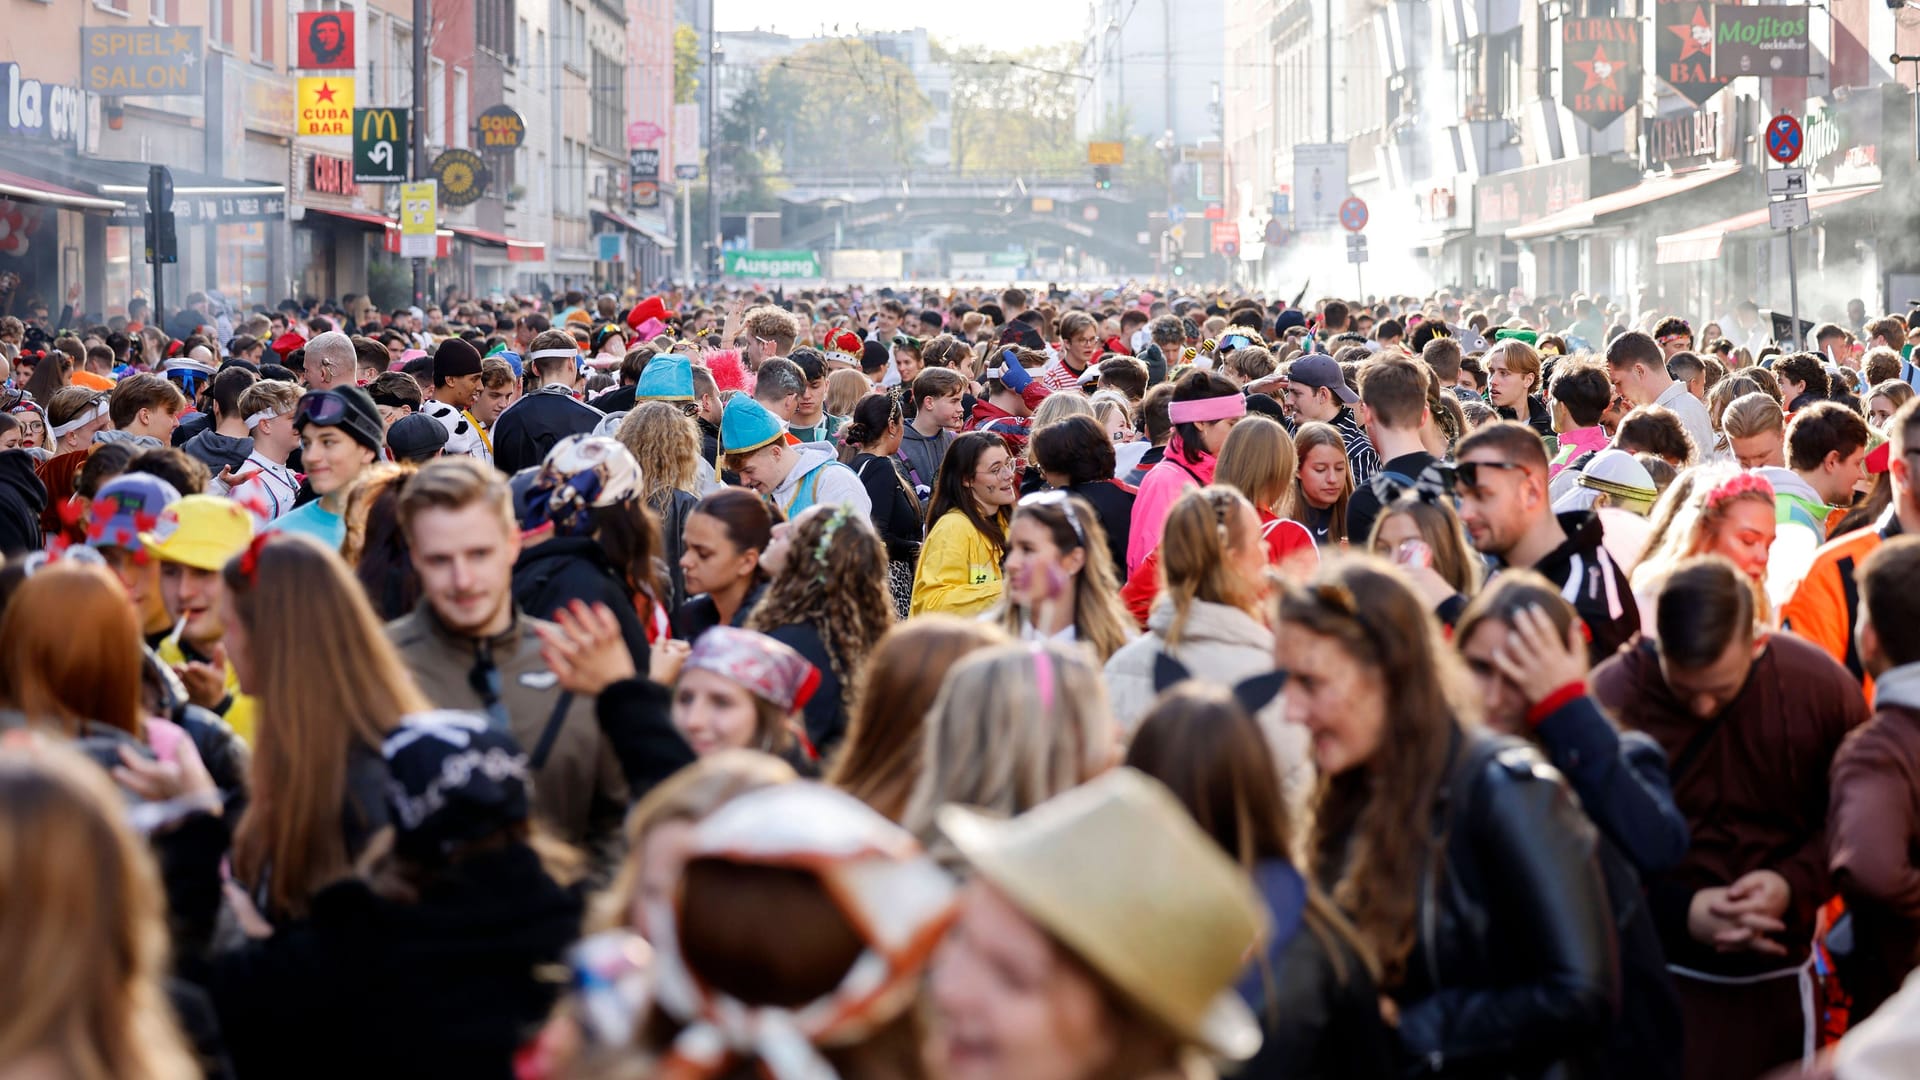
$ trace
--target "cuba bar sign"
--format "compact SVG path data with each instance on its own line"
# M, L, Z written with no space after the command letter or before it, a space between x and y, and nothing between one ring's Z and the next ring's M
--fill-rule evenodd
M1563 20L1562 104L1594 129L1604 128L1638 103L1641 94L1642 46L1639 20L1630 18L1570 18Z
M105 96L162 96L199 95L203 93L203 58L202 28L193 27L88 28L81 28L82 84L85 90Z

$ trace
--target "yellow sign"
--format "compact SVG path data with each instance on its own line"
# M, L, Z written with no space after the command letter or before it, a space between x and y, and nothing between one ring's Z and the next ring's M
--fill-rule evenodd
M1124 163L1125 147L1123 142L1088 142L1088 165L1120 165Z
M432 180L402 183L400 194L401 205L400 226L403 235L416 235L433 236L437 228L437 182Z
M351 76L299 77L297 91L297 135L304 135L352 137L353 132L352 122L355 96L355 79Z
M1036 213L1052 213L1055 208L1054 199L1047 197L1034 197L1031 201L1031 212Z

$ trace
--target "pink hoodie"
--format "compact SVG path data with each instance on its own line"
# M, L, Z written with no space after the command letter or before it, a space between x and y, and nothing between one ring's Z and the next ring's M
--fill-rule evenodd
M1145 474L1138 488L1132 512L1127 555L1127 569L1129 577L1159 544L1166 516L1172 505L1190 487L1212 483L1216 466L1215 457L1202 451L1197 462L1187 462L1179 436L1175 435L1169 443L1165 457Z

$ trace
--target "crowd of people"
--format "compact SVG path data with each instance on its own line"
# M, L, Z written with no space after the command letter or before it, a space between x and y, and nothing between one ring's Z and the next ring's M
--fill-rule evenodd
M1622 311L1603 297L1460 293L1311 303L1124 289L712 291L491 301L381 312L362 297L241 316L196 299L161 323L145 310L0 325L0 956L18 974L0 1003L0 1076L98 1078L378 1076L1033 1080L1372 1077L1906 1078L1920 1054L1920 616L1920 313L1817 328L1810 348L1768 344L1747 304L1718 324Z

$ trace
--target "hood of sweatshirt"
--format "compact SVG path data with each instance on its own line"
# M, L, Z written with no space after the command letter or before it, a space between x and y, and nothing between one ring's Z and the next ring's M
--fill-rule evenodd
M97 444L122 443L129 445L137 452L152 449L164 449L166 444L154 437L116 429L108 429L96 433L93 441Z
M217 473L223 467L237 467L244 463L253 450L253 438L244 436L238 437L222 434L209 428L189 439L182 447L183 451L206 464Z
M777 501L795 490L806 475L826 462L837 460L837 455L830 445L821 443L807 443L792 447L797 459L793 468L771 494Z

